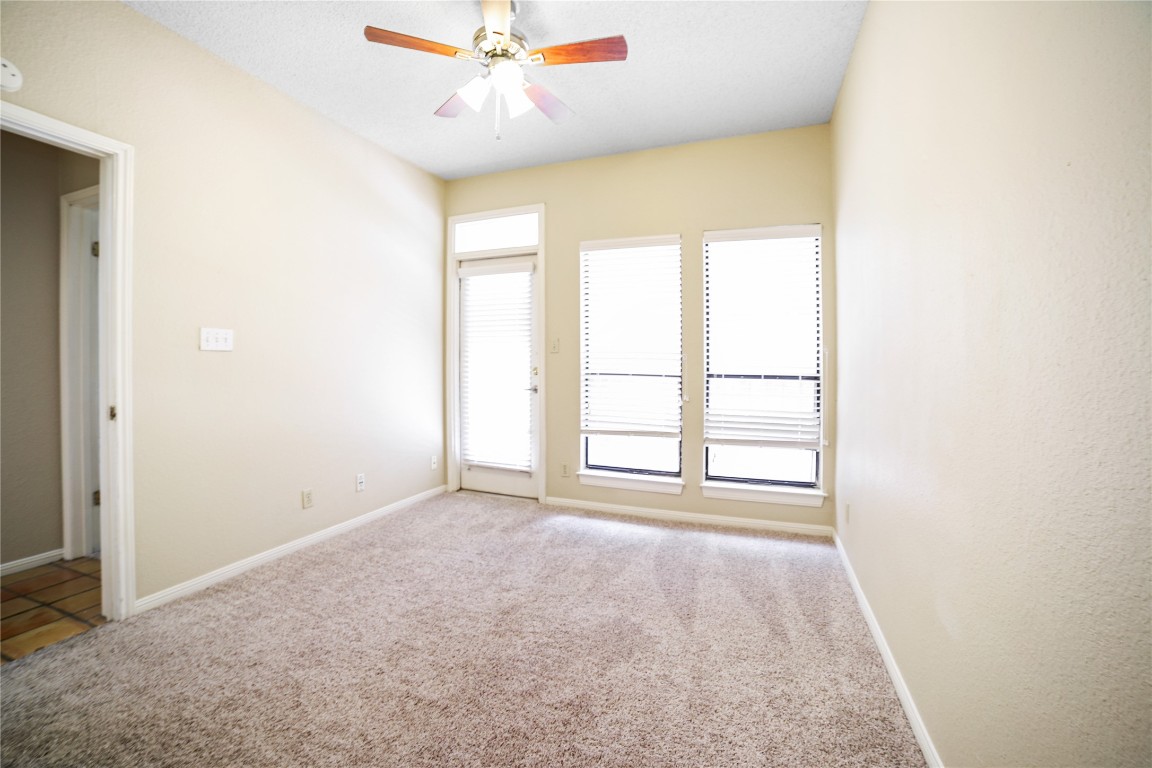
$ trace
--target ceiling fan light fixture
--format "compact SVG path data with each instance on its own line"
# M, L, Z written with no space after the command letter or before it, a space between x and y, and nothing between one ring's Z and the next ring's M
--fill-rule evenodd
M629 51L623 35L581 41L531 49L522 34L511 28L517 9L514 0L480 0L484 24L473 33L472 51L371 26L364 27L365 38L371 42L475 62L487 69L487 76L477 76L459 89L433 113L438 117L456 118L465 106L480 112L491 90L497 90L496 126L499 139L500 101L506 102L509 116L514 118L536 108L554 122L559 123L571 116L573 111L542 86L528 83L524 77L523 66L545 66L626 60Z
M526 113L534 108L534 104L526 94L522 86L503 94L506 101L510 118L515 118Z
M519 63L509 58L502 58L490 65L490 78L496 90L507 98L514 93L522 94L524 86L524 77Z
M466 84L456 91L457 93L473 111L479 112L485 102L488 95L491 89L492 85L488 78L478 75L471 80Z

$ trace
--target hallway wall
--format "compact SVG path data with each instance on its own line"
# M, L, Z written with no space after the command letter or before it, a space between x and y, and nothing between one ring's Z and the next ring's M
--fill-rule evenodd
M0 313L0 460L0 563L8 563L63 548L60 424L59 303L60 196L99 183L99 161L3 131L0 137L0 199Z

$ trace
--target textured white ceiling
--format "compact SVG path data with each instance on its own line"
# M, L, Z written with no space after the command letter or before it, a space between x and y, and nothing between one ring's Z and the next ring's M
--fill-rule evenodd
M436 2L364 2L129 0L126 4L202 47L412 163L446 179L669 145L828 122L866 6L865 2L602 0L520 2L514 25L533 48L623 34L629 45L628 61L529 68L527 77L550 90L576 112L567 122L556 126L536 110L502 125L503 140L495 140L493 98L479 115L468 110L455 119L438 118L432 113L459 87L483 70L475 63L367 42L362 33L366 24L469 49L474 31L482 24L479 0Z

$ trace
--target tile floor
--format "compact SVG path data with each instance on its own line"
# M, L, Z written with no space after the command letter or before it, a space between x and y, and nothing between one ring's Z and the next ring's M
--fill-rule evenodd
M22 657L51 644L86 631L106 622L101 614L100 561L94 558L79 558L68 561L62 561L3 576L0 582L0 663L5 663Z

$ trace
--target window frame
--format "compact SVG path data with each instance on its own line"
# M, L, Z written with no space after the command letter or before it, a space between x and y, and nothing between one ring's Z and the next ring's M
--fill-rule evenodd
M444 390L447 398L445 447L446 459L445 489L450 492L460 491L462 463L460 437L460 390L459 383L460 363L459 266L464 263L513 257L535 257L534 316L533 345L537 351L536 440L532 476L537 498L541 503L546 499L547 435L547 355L543 354L546 308L546 205L536 204L453 215L446 221L444 271L445 293L445 326L446 346ZM455 225L483 219L494 219L530 213L537 214L537 244L487 250L455 252Z
M818 344L817 375L758 374L755 378L794 380L814 380L817 386L819 431L815 453L814 482L755 478L738 478L709 474L709 449L721 441L712 440L713 445L702 435L702 493L704 497L808 506L821 506L827 494L823 491L825 450L827 446L825 435L826 379L823 288L824 290L823 233L821 224L776 226L733 230L705 231L702 239L701 284L704 298L702 305L704 328L703 338L706 351L709 340L708 291L708 244L717 242L818 237L816 303ZM707 418L709 375L709 359L705 350L702 368L705 393L701 416ZM742 444L737 439L732 444Z
M678 469L674 471L657 470L636 468L620 467L610 465L592 464L588 462L589 450L589 439L591 435L582 432L582 469L603 471L608 472L680 478L683 474L683 438L682 433L678 442Z
M684 486L683 441L684 364L683 335L684 298L683 293L683 240L680 234L626 238L607 240L583 241L579 244L580 264L580 400L580 461L577 476L580 484L662 493L681 494ZM677 433L677 468L676 472L599 464L589 464L589 439L592 434L617 434L621 436L636 435L627 431L594 433L585 429L585 411L586 389L585 361L586 347L585 298L587 294L585 285L584 256L587 252L647 247L670 246L674 244L678 253L677 273L679 282L678 310L679 354L679 425Z

